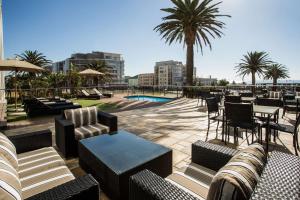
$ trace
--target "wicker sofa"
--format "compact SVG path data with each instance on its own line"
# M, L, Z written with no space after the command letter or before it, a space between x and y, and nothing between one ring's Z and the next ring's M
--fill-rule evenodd
M300 199L300 160L297 156L274 151L268 159L255 187L249 198L254 200L261 199ZM158 176L150 171L145 170L136 174L130 178L130 186L129 190L130 196L129 200L137 200L141 199L148 200L192 200L207 199L197 197L187 189L176 183L176 181L171 182ZM237 155L238 151L225 147L200 141L198 141L192 145L192 164L200 166L207 169L208 174L217 172L228 163L234 155ZM242 199L240 198L234 198L226 196L221 199ZM211 200L216 198L207 198Z
M62 199L74 200L77 199L88 199L99 200L99 184L91 175L87 175L77 178L72 174L65 164L64 160L59 155L53 147L48 146L23 153L23 146L19 149L17 138L11 140L1 133L0 134L0 199L6 200L15 199L26 199L30 200L39 199ZM30 133L26 142L26 136L22 136L21 140L30 146L40 146L39 144L35 144L45 137L40 134L33 141ZM48 144L52 144L50 141Z
M65 158L78 156L78 141L85 138L94 136L106 133L111 133L117 131L118 127L117 116L111 115L111 114L99 111L96 107L90 107L86 108L82 108L69 110L65 110L61 116L55 118L55 126L56 144L59 149Z

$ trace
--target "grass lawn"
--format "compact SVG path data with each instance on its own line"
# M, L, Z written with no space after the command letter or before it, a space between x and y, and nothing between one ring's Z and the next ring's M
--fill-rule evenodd
M93 100L77 99L73 99L72 102L80 104L83 107L89 107L94 106L98 107L101 111L110 112L118 108L119 108L117 104L115 103L105 103L101 102L98 100Z

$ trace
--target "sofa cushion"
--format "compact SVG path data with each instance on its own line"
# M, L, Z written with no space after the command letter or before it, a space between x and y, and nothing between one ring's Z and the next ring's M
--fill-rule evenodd
M4 156L0 154L0 199L3 200L20 200L24 198L22 198L21 185L18 174L16 170L11 164Z
M58 166L60 167L55 167L27 176L23 177L20 179L22 187L22 193L24 197L25 198L26 198L30 197L58 186L75 179L75 178L68 168L65 166Z
M83 126L76 128L75 129L75 139L78 140L95 136L106 133L109 133L109 127L106 126L98 123L94 124L88 125L87 126Z
M21 178L44 171L51 169L55 167L64 166L65 162L64 161L53 147L47 147L45 148L39 149L37 150L24 153L18 155L19 169L18 174L19 172L19 177Z
M263 148L260 144L253 144L243 150L239 151L223 168L221 168L213 179L209 189L207 200L224 199L230 199L243 200L250 199L252 193L259 179L264 167L266 162L267 156Z
M0 154L2 154L11 164L17 171L18 169L18 161L16 152L16 148L15 147L12 143L4 134L0 133Z
M269 94L269 98L273 98L277 99L281 98L281 92L270 91Z
M199 199L206 199L209 188L209 186L216 172L214 171L194 163L192 163L186 167L184 167L167 177L166 180L170 182L180 188Z
M81 127L82 126L86 126L88 125L97 123L97 109L94 105L94 107L90 107L74 109L65 110L64 112L65 116L66 119L72 121L72 124L73 122L75 128Z

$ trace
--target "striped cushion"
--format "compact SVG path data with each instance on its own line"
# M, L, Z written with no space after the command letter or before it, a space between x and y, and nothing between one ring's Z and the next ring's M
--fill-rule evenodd
M18 169L18 161L16 152L16 148L15 147L12 143L4 134L0 133L0 154L2 154L11 164L17 171Z
M74 109L65 110L64 112L65 116L66 119L72 121L72 124L73 122L75 128L88 125L97 123L97 107L93 106L95 107L90 107Z
M56 167L50 168L48 170L44 170L40 172L27 176L21 178L22 192L24 198L27 198L48 190L55 187L70 181L74 179L74 176L66 166L60 166Z
M24 198L22 198L21 185L18 174L16 170L6 158L2 155L0 155L0 199L3 200L20 200Z
M20 178L21 178L44 171L51 169L55 167L64 166L65 164L64 160L62 159L53 147L48 147L40 149L37 150L24 153L18 155L19 169L18 173L19 173Z
M262 146L258 144L253 144L236 154L223 168L218 171L211 184L207 198L208 200L225 199L230 199L243 200L250 199L252 193L259 179L264 167L266 162L267 156Z
M166 180L170 182L180 188L199 199L206 199L209 187L210 184L216 172L201 166L194 163L191 163L189 166L182 168L178 171L175 172L166 178Z
M269 98L274 98L278 99L281 98L281 92L270 91L269 94Z
M75 139L78 140L95 136L106 133L109 133L109 127L106 126L98 123L89 125L85 126L82 126L78 128L75 128Z
M296 92L296 96L299 97L300 97L300 92Z

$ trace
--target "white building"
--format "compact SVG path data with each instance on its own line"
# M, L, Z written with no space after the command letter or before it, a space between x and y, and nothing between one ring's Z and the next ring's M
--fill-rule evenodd
M185 84L186 80L186 68L183 64L182 62L170 60L171 61L167 61L157 62L154 68L155 73L154 74L154 81L155 85L162 86L182 86ZM196 68L194 68L194 78L196 75Z
M212 78L211 76L208 78L196 78L196 84L199 85L206 86L217 85L218 79L216 78Z
M153 86L154 84L154 73L147 73L143 74L139 74L138 77L138 85L141 86Z
M109 68L109 72L112 76L112 83L124 83L124 61L121 55L121 54L102 52L95 52L97 51L90 53L80 53L72 54L71 57L66 59L62 61L53 63L52 68L53 72L66 72L71 68L69 67L73 66L79 71L81 71L85 69L88 64L93 63L100 61L104 61Z
M138 79L136 78L131 78L129 79L128 80L128 86L131 87L138 86Z

